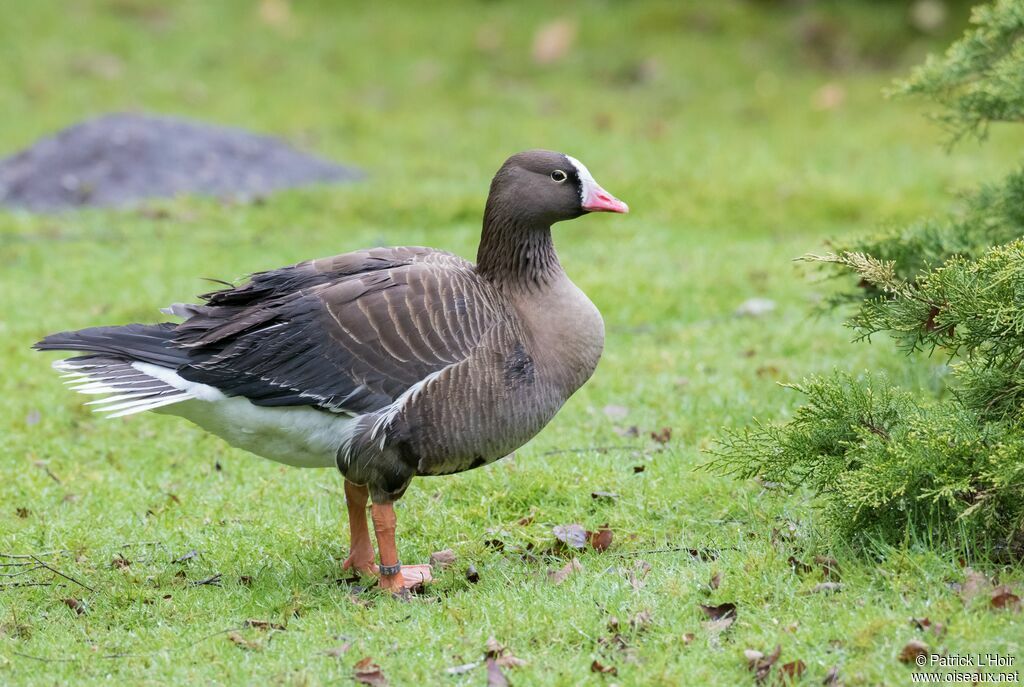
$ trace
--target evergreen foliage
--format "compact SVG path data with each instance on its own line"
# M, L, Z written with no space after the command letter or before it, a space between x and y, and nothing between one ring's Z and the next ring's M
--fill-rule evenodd
M833 300L858 303L847 324L865 341L878 332L890 335L903 350L945 355L951 360L951 393L941 399L892 387L882 376L855 377L842 373L812 378L792 387L806 396L806 402L785 426L756 422L748 429L727 432L715 449L711 467L795 488L806 484L823 497L827 519L843 534L874 532L893 538L925 533L948 539L961 535L1017 557L1024 556L1024 238L1024 173L1024 169L967 197L962 211L950 217L924 220L902 229L834 245L833 254L804 257L855 279L859 289ZM929 95L947 108L940 117L959 136L969 132L983 136L990 121L1024 121L1024 4L1021 0L1003 0L974 9L972 29L941 58L931 58L900 86L900 93Z

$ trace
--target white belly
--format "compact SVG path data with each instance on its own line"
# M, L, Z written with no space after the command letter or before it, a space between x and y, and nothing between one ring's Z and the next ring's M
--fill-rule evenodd
M298 467L335 467L337 452L355 425L357 418L304 407L263 407L254 405L245 398L233 397L215 401L189 400L160 408L156 412L184 417L207 431L217 435L233 446L278 462Z

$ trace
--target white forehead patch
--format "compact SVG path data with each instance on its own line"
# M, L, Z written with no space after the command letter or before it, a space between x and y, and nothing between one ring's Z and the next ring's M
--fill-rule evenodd
M575 168L580 182L580 190L581 202L584 202L590 189L597 186L596 182L589 171L582 162L571 156L567 155L565 156Z

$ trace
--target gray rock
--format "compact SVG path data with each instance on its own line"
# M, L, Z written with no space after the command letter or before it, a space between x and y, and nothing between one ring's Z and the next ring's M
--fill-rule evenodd
M122 207L143 199L191 194L247 200L282 189L319 183L334 183L358 180L363 176L359 170L302 153L282 140L237 129L171 117L137 114L109 114L71 126L0 162L0 204L41 212L87 207Z

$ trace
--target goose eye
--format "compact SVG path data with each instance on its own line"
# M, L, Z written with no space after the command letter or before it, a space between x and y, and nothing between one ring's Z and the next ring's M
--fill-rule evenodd
M563 182L567 179L567 175L564 171L560 170L556 170L551 173L551 177L554 181L559 183Z

